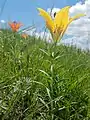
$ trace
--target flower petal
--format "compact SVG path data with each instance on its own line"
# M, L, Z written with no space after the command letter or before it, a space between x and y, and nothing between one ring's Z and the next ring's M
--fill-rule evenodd
M18 29L23 25L20 23L18 23L15 25L16 29Z
M60 36L60 40L62 38L64 34L67 29L67 28L72 21L84 16L86 15L84 14L78 14L72 18L70 18L68 23L64 28Z
M45 19L46 23L48 29L52 32L54 31L54 24L52 19L50 15L44 10L40 8L38 8L39 11L41 16Z
M57 13L55 18L54 21L57 27L59 27L63 24L64 25L68 23L69 17L68 13L69 13L70 6L67 6L63 8Z
M87 16L84 14L77 14L77 15L71 18L70 17L69 24L73 21L80 18L80 17Z

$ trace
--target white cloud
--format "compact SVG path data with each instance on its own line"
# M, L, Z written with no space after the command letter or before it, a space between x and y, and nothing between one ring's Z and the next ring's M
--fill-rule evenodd
M69 38L70 39L68 40L73 39L73 44L74 44L78 47L82 48L83 49L90 49L90 38L89 40L90 36L90 29L89 31L90 25L90 11L89 13L90 9L90 0L88 0L84 3L86 4L77 3L76 5L72 6L70 10L70 14L71 16L79 13L85 13L86 15L86 16L81 18L77 20L72 22L68 28L66 32L67 35L71 35L73 37Z
M76 46L81 48L84 49L90 49L90 38L89 40L90 36L90 0L86 0L84 4L81 4L81 2L77 3L71 7L69 13L71 17L77 15L75 14L83 13L87 15L85 17L81 17L81 18L72 22L68 28L66 32L66 34L68 37L69 38L64 38L62 42L61 40L62 43L67 44L72 44L73 42L73 45L77 45ZM52 11L52 15L51 15L53 19L54 12L57 12L61 9L57 8L54 8ZM50 9L50 7L47 11L50 13L51 12Z
M2 29L6 29L7 27L7 22L4 20L0 20L0 28Z
M1 20L0 23L6 23L6 21L5 20Z
M46 31L42 32L37 32L36 28L34 29L33 29L29 31L23 31L29 35L33 36L33 34L36 38L40 38L39 37L43 40L46 40L47 42L51 42L52 40L51 36L49 32L44 32Z
M86 14L86 16L76 20L71 23L66 32L66 35L69 37L64 37L62 41L60 42L67 45L71 45L72 44L80 48L85 49L90 49L90 29L89 31L90 27L90 0L86 0L84 4L81 4L81 2L77 3L71 7L69 13L71 17L77 14L82 13ZM42 39L46 39L47 41L51 41L51 38L50 33L44 32L39 32L41 33L35 32L34 32L36 36L37 37L41 37ZM51 13L51 15L54 20L54 15L55 11L56 13L61 9L57 8L53 8L52 11L49 7L47 10L50 15ZM33 33L32 31L28 34L32 34Z
M54 20L54 14L56 11L56 13L61 9L57 8L52 8L54 9L48 8L47 11L51 16Z

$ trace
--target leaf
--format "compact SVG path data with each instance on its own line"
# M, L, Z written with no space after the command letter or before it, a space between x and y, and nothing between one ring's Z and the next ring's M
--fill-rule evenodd
M40 51L41 51L48 56L50 56L44 49L40 49Z
M42 70L38 70L41 72L52 80L52 76L51 78L50 75L46 72Z
M47 109L49 109L49 107L48 106L42 98L39 98L40 101L44 104Z
M48 95L51 100L50 90L47 88L46 87L47 93Z

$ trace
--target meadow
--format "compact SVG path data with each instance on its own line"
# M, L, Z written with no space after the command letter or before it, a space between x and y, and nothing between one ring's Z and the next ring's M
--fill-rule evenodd
M6 30L1 30L0 33L0 120L89 120L90 110L89 99L90 93L90 81L89 83L90 77L90 51L83 51L72 46L66 46L62 45L56 46L56 45L52 43L48 43L34 36L31 36L26 39L22 38L18 33L14 33L10 31Z

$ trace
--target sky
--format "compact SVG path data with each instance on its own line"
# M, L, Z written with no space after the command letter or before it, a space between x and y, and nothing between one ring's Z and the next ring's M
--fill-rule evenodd
M37 8L40 7L46 10L49 8L55 7L56 8L61 8L67 5L70 5L71 6L75 4L78 0L0 0L0 7L1 9L5 1L7 1L4 8L2 15L1 14L0 19L2 19L6 21L13 20L21 21L25 25L27 26L35 23L37 25L42 23L43 25L43 21L38 15L38 13Z
M44 21L40 15L39 17L39 12L37 10L38 7L45 9L49 13L53 6L52 14L51 16L53 17L54 12L57 12L62 8L68 5L71 6L69 13L69 14L71 17L76 15L80 13L86 14L86 16L72 22L69 26L65 34L65 37L59 42L62 44L70 45L74 45L78 47L78 48L85 49L85 50L88 49L90 50L90 15L90 0L7 0L7 1L3 10L3 12L0 16L0 20L9 21L19 21L23 23L25 27L27 27L33 24L38 28L41 28L41 31L39 32L35 32L35 34L38 38L40 36L43 40L44 38L48 41L50 41L52 39L50 35L50 33L48 33L42 30L43 27L45 26ZM3 5L5 0L0 0L0 7L1 9ZM33 30L27 32L28 34L33 35Z

